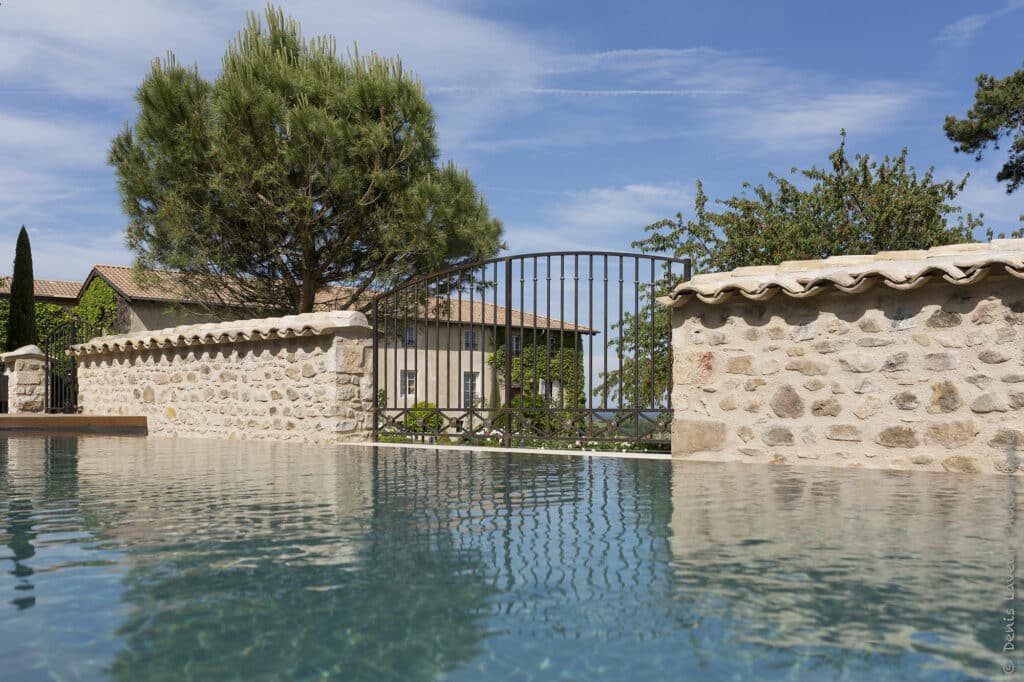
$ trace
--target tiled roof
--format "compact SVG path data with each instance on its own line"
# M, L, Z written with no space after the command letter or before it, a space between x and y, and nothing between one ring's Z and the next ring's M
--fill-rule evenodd
M152 271L153 276L140 283L135 280L133 267L98 265L92 270L104 278L123 295L130 299L184 303L202 303L197 297L186 295L182 277L179 273L169 271ZM461 301L461 309L457 299L451 300L451 317L441 317L447 321L491 325L505 325L505 307L479 301L470 302L467 298ZM315 308L319 311L337 310L350 296L353 289L349 287L329 287L317 292ZM562 324L559 320L523 312L513 309L512 322L514 327L521 327L558 330ZM563 330L584 333L594 333L590 328L565 322ZM442 306L438 301L429 306L429 319L433 320ZM368 307L372 302L374 292L366 292L359 299Z
M65 300L70 303L76 302L81 283L76 281L51 280L45 279L35 279L34 284L34 293L37 298L44 298ZM0 296L10 296L11 276L1 276L0 281Z
M73 355L85 355L109 352L216 344L277 338L288 338L325 335L342 328L364 328L368 334L370 330L365 315L355 311L331 311L272 318L191 325L117 335L97 337L85 343L72 346L68 352Z
M766 300L780 293L795 298L810 297L828 290L837 290L847 293L860 293L880 283L895 289L915 289L935 279L958 285L974 283L992 272L1003 272L1024 279L1024 239L1003 239L985 243L969 243L936 247L926 250L883 252L872 255L835 256L821 260L787 261L778 265L745 267L728 272L698 275L678 285L670 295L658 300L669 306L680 307L695 299L708 304L720 304L738 294L750 300Z
M447 322L458 322L476 325L504 327L506 321L506 307L480 301L470 301L466 298L458 299L437 298L408 312L408 317L424 320ZM515 328L536 329L543 332L548 329L589 334L594 332L593 328L521 311L513 308L511 312L511 326ZM402 312L398 311L395 317L401 318Z

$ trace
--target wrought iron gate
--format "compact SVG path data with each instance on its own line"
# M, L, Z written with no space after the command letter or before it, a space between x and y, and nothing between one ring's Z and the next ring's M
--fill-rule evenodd
M101 330L86 322L75 317L59 326L42 342L42 350L46 358L45 404L47 412L73 413L77 411L77 402L78 396L76 362L73 356L68 355L67 350L73 345L85 342L101 334Z
M671 418L671 364L669 311L654 300L690 275L690 260L648 255L583 251L543 253L502 257L415 279L373 300L374 352L375 440L440 442L533 447L668 449Z

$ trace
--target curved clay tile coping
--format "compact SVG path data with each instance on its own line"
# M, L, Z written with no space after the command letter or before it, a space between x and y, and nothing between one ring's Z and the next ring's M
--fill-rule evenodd
M935 247L930 250L882 252L872 255L835 256L821 260L799 261L786 261L776 266L758 266L738 268L730 272L698 275L676 287L669 296L660 298L660 302L671 307L681 307L693 299L709 304L720 304L739 294L748 299L762 301L781 293L794 298L807 298L831 289L853 294L860 293L881 283L891 288L901 290L915 289L937 278L956 285L973 284L1000 268L1012 276L1024 279L1024 239L1003 239L985 243L972 243Z
M270 339L326 335L343 328L363 328L369 331L370 327L364 314L354 311L328 311L281 317L183 326L121 335L98 337L88 342L70 347L69 354L80 356L103 353L217 344Z

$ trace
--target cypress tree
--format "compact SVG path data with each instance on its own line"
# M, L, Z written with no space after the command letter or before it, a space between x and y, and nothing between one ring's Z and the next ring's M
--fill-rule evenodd
M35 320L34 278L29 238L26 229L22 226L17 241L13 273L10 292L10 313L8 318L7 339L7 350L14 350L23 346L37 343Z

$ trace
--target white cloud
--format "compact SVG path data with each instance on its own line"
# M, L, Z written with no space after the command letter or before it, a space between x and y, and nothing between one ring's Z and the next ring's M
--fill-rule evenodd
M710 109L709 114L716 132L759 144L769 149L801 147L816 147L837 142L840 129L846 129L848 133L866 136L884 129L888 129L908 118L923 95L921 91L907 88L896 89L886 84L875 85L867 84L861 89L815 96L795 96L784 99L763 98L735 105Z
M1006 185L995 180L999 166L987 164L964 169L946 168L935 172L935 178L951 178L958 181L969 171L970 175L963 191L958 196L954 203L962 207L964 213L984 214L985 225L997 231L1009 231L1021 227L1022 223L1020 216L1024 215L1024 197L1019 192L1012 194L1006 194Z
M1024 8L1024 0L1010 0L1001 8L990 12L973 14L964 17L947 25L938 37L938 41L950 43L957 47L963 47L970 43L983 28L994 20L1006 15L1018 9Z
M653 183L594 188L567 193L548 210L540 225L510 225L508 240L512 253L551 250L592 249L623 250L631 241L644 237L643 228L656 221L674 216L678 212L692 208L694 197L693 186L676 183Z
M83 281L94 264L130 265L133 258L124 245L124 234L119 231L107 231L96 236L78 235L70 241L62 228L43 228L28 226L32 248L34 277L42 279L51 279ZM9 274L13 266L15 237L17 230L11 230L11 234L0 240L0 274Z

